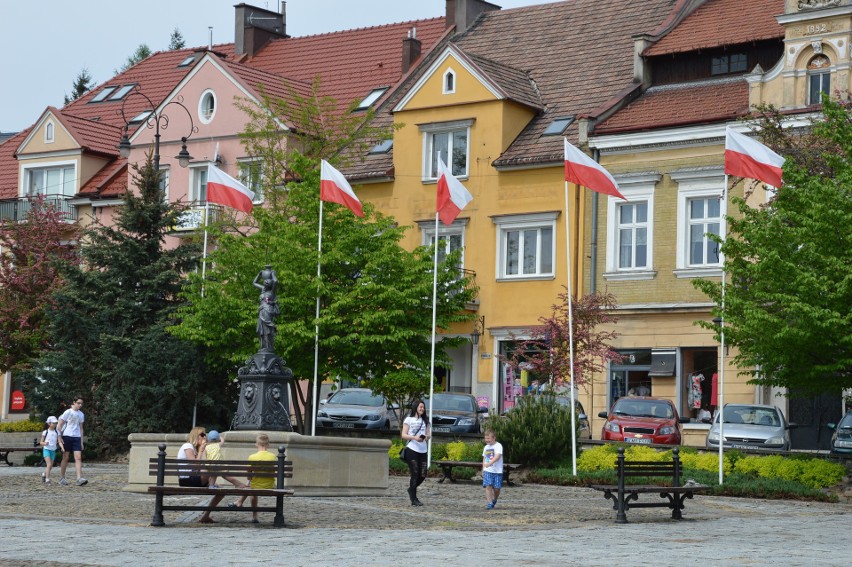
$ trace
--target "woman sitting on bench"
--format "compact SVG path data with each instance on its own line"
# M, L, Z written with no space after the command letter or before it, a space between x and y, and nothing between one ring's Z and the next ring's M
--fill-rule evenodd
M182 445L179 450L177 456L178 459L194 460L202 460L207 443L206 436L206 430L202 427L194 427L187 436L187 442ZM180 472L188 473L185 475L179 475L178 481L180 486L187 487L208 487L209 477L196 474L200 471L195 471L188 469ZM225 497L222 495L218 495L213 497L208 509L204 513L199 520L200 523L215 523L210 516L210 511Z

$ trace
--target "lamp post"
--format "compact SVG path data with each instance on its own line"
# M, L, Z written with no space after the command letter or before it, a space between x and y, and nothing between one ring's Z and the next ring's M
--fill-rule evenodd
M485 319L484 315L475 320L472 332L471 331L470 337L471 343L475 346L479 344L479 340L483 333L485 328Z
M152 110L150 114L145 118L146 126L154 130L154 153L153 158L155 170L159 172L160 158L160 131L168 128L170 117L164 112L169 105L175 105L181 108L186 112L190 122L190 130L187 136L181 138L182 145L181 150L175 158L181 167L186 168L193 158L187 150L186 142L197 130L192 119L191 112L183 105L183 97L177 96L175 100L169 102L157 113L154 104L148 96L143 93L137 84L125 98L119 111L125 123L124 132L118 147L121 157L128 159L131 149L128 133L130 122L127 118L124 111L126 102L134 95L143 97L149 104Z

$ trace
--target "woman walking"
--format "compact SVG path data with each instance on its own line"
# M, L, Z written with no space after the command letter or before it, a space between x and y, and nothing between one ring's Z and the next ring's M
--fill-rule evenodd
M404 420L402 430L402 439L408 441L404 451L403 460L407 463L410 473L410 481L408 491L412 506L423 506L417 497L417 487L425 480L427 473L427 443L431 436L431 427L425 409L425 403L420 400L414 400L410 414Z

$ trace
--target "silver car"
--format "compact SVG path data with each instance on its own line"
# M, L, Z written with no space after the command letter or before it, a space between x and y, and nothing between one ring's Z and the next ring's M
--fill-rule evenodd
M795 428L797 424L787 424L783 414L777 407L769 405L741 404L726 404L723 411L724 419L724 426L723 431L725 448L740 449L759 449L790 450L790 440L789 429ZM719 449L719 413L713 419L713 424L706 438L706 449Z
M369 388L346 388L338 391L327 400L320 401L321 406L317 414L317 426L327 428L358 429L399 429L399 421L393 407L389 405L384 397L373 393Z

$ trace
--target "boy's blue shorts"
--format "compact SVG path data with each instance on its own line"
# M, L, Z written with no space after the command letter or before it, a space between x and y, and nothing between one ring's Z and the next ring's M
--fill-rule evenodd
M502 488L502 481L503 473L494 473L483 471L483 487L491 486L496 489Z

